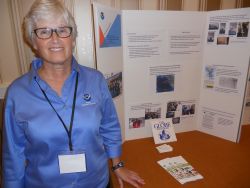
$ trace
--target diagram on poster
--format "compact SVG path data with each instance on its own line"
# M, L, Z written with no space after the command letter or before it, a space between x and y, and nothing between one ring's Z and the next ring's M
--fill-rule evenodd
M149 87L152 93L157 93L159 94L167 92L172 92L175 90L176 76L178 76L180 69L180 67L182 66L174 64L176 65L160 65L150 66L149 69Z

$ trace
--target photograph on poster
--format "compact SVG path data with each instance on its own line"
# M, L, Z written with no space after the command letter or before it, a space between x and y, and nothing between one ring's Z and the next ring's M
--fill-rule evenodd
M226 23L220 23L219 35L220 34L225 34L226 28Z
M218 30L219 28L219 23L209 23L209 30Z
M236 35L237 27L237 22L232 22L229 24L229 28L228 35Z
M161 108L160 107L158 108L146 108L145 111L145 120L152 119L156 119L161 118Z
M208 34L207 38L207 42L210 43L214 42L215 32L213 32L209 31Z
M156 119L161 118L161 104L157 103L152 103L148 102L150 103L144 103L133 105L130 106L130 117L128 118L129 122L129 127L130 129L135 128L141 128L145 127L145 123L149 121L151 119Z
M248 37L249 23L250 22L239 22L238 25L237 37Z
M164 92L170 92L174 91L174 77L176 76L172 75L157 75L156 78L156 91L157 93Z
M145 118L143 117L140 117L136 118L129 118L129 129L138 128L146 127L145 126Z
M182 115L191 115L195 113L195 104L188 105L186 104L187 105L182 105Z
M175 112L173 111L167 111L166 114L166 118L171 118L175 117Z
M174 119L172 118L177 118L181 116L182 112L182 106L180 101L170 101L172 102L168 102L167 105L166 118L170 118ZM174 120L176 121L172 123L175 124L173 123L178 123L181 121L179 121L176 119Z
M171 101L167 103L166 118L172 118L172 123L175 124L179 124L181 121L181 117L186 117L190 116L190 117L195 114L195 102L192 100L188 101Z
M229 43L229 37L223 37L225 36L221 37L217 37L217 45L228 45Z
M223 76L219 77L219 86L222 87L232 89L237 89L237 85L238 79L231 77L226 77Z
M107 76L106 74L106 79L112 98L114 98L118 96L122 93L122 72L121 72L114 74L115 73L111 73L110 76Z
M173 117L172 119L172 123L175 124L179 124L180 122L180 117Z

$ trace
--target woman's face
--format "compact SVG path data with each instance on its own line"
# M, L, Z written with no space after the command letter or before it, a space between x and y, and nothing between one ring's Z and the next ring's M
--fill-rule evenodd
M58 37L56 33L54 31L52 35L50 38L46 39L39 39L34 33L34 42L33 46L36 51L40 57L41 58L43 59L44 63L56 64L71 63L72 55L73 51L72 53L75 43L73 39L72 34L68 37L66 38L62 38ZM43 28L50 28L54 29L60 27L68 26L65 22L60 19L58 20L54 20L53 18L53 21L47 21L41 20L36 24L36 28L34 29Z

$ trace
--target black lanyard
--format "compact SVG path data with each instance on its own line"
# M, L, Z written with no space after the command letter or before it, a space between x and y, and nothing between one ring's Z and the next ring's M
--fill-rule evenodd
M69 147L70 151L73 151L72 138L71 139L73 125L74 115L76 99L77 90L78 82L78 73L77 71L75 86L73 102L72 106L72 110L70 124L69 131L68 129L61 117L56 110L49 99L45 92L41 87L39 83L38 83L36 79L35 79L39 87L47 101L50 105L54 111L61 122L64 128L67 133L69 141Z

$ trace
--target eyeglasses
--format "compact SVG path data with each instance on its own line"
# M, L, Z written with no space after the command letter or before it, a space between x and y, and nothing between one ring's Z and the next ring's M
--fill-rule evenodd
M52 35L54 31L56 33L58 37L62 38L66 38L70 36L72 32L72 27L68 27L64 26L66 27L59 27L54 29L50 28L38 28L34 30L34 32L39 39L49 39Z

